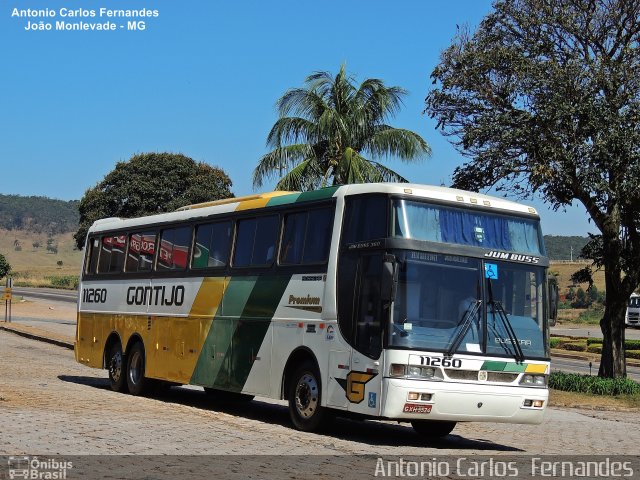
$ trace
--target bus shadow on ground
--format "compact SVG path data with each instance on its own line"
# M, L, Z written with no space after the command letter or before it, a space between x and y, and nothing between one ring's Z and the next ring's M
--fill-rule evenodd
M379 421L357 420L342 418L337 418L330 427L318 435L349 441L381 446L401 446L424 447L442 450L458 449L480 451L525 452L522 449L481 439L469 439L452 433L441 439L429 440L415 433L410 425ZM235 403L216 399L214 395L209 395L200 389L179 387L157 389L146 397L169 404L177 404L210 411L215 411L234 416L289 428L293 428L286 405L272 403L258 399L248 402ZM108 379L85 376L59 375L61 381L83 385L103 390L111 391Z

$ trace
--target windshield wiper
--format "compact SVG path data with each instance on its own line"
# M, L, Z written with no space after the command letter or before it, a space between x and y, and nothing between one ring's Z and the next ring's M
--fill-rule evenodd
M493 308L494 319L497 313L505 329L510 341L513 346L514 350L513 354L516 362L521 363L525 360L525 357L515 332L505 310L500 302L493 299L491 279L488 279L489 303Z
M403 328L398 325L399 324L392 323L393 327L399 331L399 335L402 337L405 337L409 335L409 333Z
M453 340L451 345L446 353L446 357L450 357L456 352L465 336L472 324L473 320L476 316L480 308L482 301L477 299L474 303L470 304L463 317L463 321L461 322L461 326L458 330Z

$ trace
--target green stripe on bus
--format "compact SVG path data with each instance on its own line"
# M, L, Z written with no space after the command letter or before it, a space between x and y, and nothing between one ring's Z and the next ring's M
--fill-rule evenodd
M520 364L516 363L495 361L485 361L482 366L480 370L493 371L516 372L524 372L528 364L524 363Z
M298 193L294 193L292 194L273 197L268 201L266 205L267 207L287 204L294 203L298 198L302 194Z
M212 386L222 366L230 345L240 317L256 283L257 277L235 277L230 280L207 336L192 375L190 383L199 385Z
M507 362L491 361L485 361L482 366L480 370L495 371L503 371L506 366Z
M507 363L507 364L504 368L505 373L506 372L518 372L516 373L524 372L527 367L527 363Z
M528 365L523 363L517 364L519 363L507 363L504 369L505 372L518 372L516 373L524 372L527 366Z
M328 187L317 190L304 192L300 194L296 202L297 203L308 201L320 200L329 198L333 196L339 186L331 186L333 187Z
M266 275L258 278L237 324L231 343L232 347L227 352L213 386L236 392L242 391L265 337L272 319L286 288L292 276L278 276Z

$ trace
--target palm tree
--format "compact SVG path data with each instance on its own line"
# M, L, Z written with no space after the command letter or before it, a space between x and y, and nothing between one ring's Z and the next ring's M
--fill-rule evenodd
M328 72L316 72L307 77L304 88L289 89L277 102L279 117L268 135L267 144L273 150L262 157L253 173L254 188L260 187L265 179L276 175L280 178L275 188L281 190L309 190L323 186L353 183L392 181L407 182L405 178L380 163L380 158L394 156L405 162L416 162L431 154L431 149L424 139L414 132L389 126L386 121L397 113L402 103L401 99L407 92L399 87L387 87L380 79L366 79L357 87L353 77L347 75L343 64L335 78Z

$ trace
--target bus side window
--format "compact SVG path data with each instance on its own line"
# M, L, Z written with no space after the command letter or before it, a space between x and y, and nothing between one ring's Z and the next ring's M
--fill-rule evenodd
M122 271L124 264L126 244L126 235L110 235L102 238L102 243L100 252L100 256L98 264L98 273L116 273Z
M139 272L144 272L152 270L155 253L155 244L157 234L154 232L140 232L129 235L129 242L128 251L125 269L128 273Z
M304 251L302 263L313 263L326 262L328 259L331 240L332 228L333 212L331 208L326 208L310 211L306 231Z
M237 223L237 233L234 252L233 267L260 266L267 266L271 264L275 257L275 252L279 223L279 219L278 215L272 215L270 216L239 220Z
M347 198L346 209L343 224L343 234L342 241L343 245L386 237L387 233L387 215L388 199L383 196L365 196L361 197Z
M190 226L163 230L161 234L157 266L157 271L178 270L182 270L186 269L191 241L192 230Z
M87 245L87 262L86 266L85 273L90 275L96 273L97 265L100 252L100 237L96 238L90 238Z
M280 264L287 265L309 264L327 262L331 237L331 221L333 217L331 208L323 208L304 212L290 214L285 217L284 228L279 260Z
M220 267L224 267L227 263L229 253L231 237L231 221L224 221L208 224L199 225L196 229L196 237L191 265L192 269Z
M300 264L304 246L305 234L308 214L303 212L286 215L284 223L284 230L279 260L281 264Z

